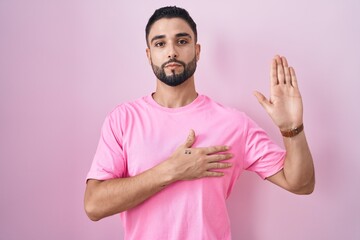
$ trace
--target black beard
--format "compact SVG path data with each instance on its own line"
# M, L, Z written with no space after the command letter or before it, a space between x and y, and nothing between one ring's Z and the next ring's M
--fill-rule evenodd
M171 59L165 63L161 65L161 68L151 63L153 71L157 78L162 82L169 86L175 87L181 84L191 77L194 73L196 69L197 66L196 55L193 60L186 64L184 62L176 60L177 59ZM184 69L182 73L176 74L175 75L175 71L172 71L172 75L167 76L165 73L164 69L167 64L172 63L172 62L177 63L182 65Z

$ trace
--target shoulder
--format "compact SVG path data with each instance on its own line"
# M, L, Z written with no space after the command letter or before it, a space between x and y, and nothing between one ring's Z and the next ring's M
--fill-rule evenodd
M129 101L124 102L117 105L112 109L108 112L105 118L105 125L109 125L113 127L114 128L123 128L120 126L128 124L134 117L145 111L146 107L146 103L144 100L145 96L137 99Z
M139 111L144 108L146 107L146 96L133 100L124 102L117 105L108 113L108 116L112 117L116 117L133 111Z
M232 106L228 106L221 103L209 97L204 95L204 97L210 110L215 111L217 115L218 114L221 114L222 116L234 118L238 120L240 119L242 120L246 120L250 119L246 113L242 111L237 108Z

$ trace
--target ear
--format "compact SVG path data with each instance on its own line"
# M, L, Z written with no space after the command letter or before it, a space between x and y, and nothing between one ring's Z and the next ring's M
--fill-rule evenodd
M151 53L149 48L146 48L146 53L150 66L151 64Z
M201 46L200 44L196 44L195 48L196 54L196 59L198 62L200 58Z

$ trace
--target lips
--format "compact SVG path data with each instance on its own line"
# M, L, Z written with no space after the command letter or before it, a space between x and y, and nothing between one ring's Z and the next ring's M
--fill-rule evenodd
M168 61L161 65L163 66L160 66L164 69L165 68L172 68L181 67L181 66L185 68L186 63L185 65L185 63L175 59L172 59Z
M178 67L183 65L175 63L170 63L164 66L167 67Z

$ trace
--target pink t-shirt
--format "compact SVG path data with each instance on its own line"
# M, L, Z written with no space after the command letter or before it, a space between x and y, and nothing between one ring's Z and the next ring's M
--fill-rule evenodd
M265 132L243 113L237 110L220 105L204 95L200 95L191 103L181 108L166 108L159 105L148 95L133 102L125 103L118 106L106 117L97 150L90 170L86 178L102 180L135 176L167 159L187 138L190 129L194 129L196 136L196 140L192 147L205 147L217 145L229 145L234 157L228 161L233 163L232 167L225 170L225 176L218 178L204 178L188 181L179 181L170 185L160 192L151 197L138 206L120 214L124 225L126 240L192 240L196 239L209 240L227 240L231 239L230 225L225 201L231 192L235 182L243 170L255 171L262 178L269 177L282 169L285 156L285 151L271 141Z

